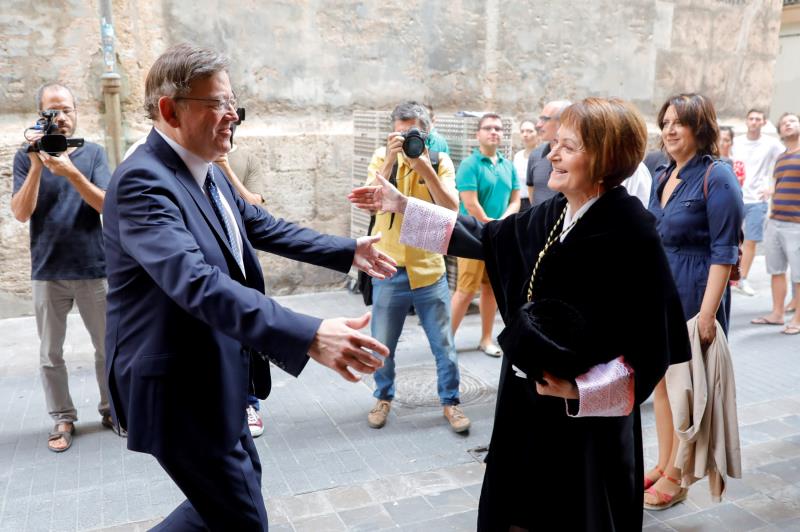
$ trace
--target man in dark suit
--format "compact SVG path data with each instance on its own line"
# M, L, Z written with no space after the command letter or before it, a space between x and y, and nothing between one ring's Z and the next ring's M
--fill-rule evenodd
M371 246L379 238L367 237L355 240L321 234L272 217L266 211L243 201L212 161L230 150L231 124L237 120L236 103L227 74L228 60L214 51L185 44L171 48L155 61L146 79L145 108L155 124L145 143L117 168L108 188L103 212L108 274L107 369L112 406L117 423L128 430L128 449L152 454L188 498L157 527L161 530L267 530L267 516L261 492L261 466L244 415L249 388L265 398L269 385L269 366L259 355L263 352L281 369L298 376L310 357L354 382L357 378L350 370L371 373L383 363L366 350L386 356L389 349L359 331L370 318L322 320L290 311L264 295L264 281L253 247L344 272L352 265L380 278L394 272L394 261ZM188 397L192 399L192 408L180 407Z

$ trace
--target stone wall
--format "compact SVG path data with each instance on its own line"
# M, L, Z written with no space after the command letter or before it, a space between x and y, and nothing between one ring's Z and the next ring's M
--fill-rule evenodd
M391 108L397 101L412 98L431 102L439 114L465 109L491 109L516 116L537 112L547 99L613 95L631 99L651 121L659 104L672 92L695 90L711 95L722 117L741 117L750 106L770 108L781 11L781 0L594 0L511 2L492 0L386 0L382 2L302 0L244 1L231 3L208 0L114 0L113 5L118 69L122 77L123 125L128 143L143 135L149 126L141 109L144 78L151 63L168 45L186 40L222 49L233 58L232 80L249 117L238 133L243 144L258 149L265 157L269 208L279 215L337 234L348 234L349 210L344 196L349 186L352 158L352 110ZM0 263L0 291L27 294L27 227L13 220L9 211L11 154L25 127L33 122L32 92L43 80L57 78L68 82L79 98L79 134L104 143L104 114L99 77L102 71L98 0L4 0L0 21ZM270 257L264 265L270 287L278 293L338 286L343 276Z

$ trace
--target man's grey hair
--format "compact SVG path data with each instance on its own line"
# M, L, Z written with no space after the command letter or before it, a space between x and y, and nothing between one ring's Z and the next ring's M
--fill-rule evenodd
M572 102L567 100L556 100L548 103L547 105L552 106L556 109L556 113L552 118L559 120L561 115L566 108L573 104Z
M35 102L37 111L42 111L42 102L45 91L52 88L61 88L67 91L73 99L73 107L77 108L77 99L69 87L62 83L57 81L51 81L43 84L38 87L35 94Z
M408 101L400 104L395 108L391 114L392 122L397 121L416 120L420 129L426 133L430 132L431 124L430 115L425 107L417 102L413 101Z
M165 51L155 62L148 73L146 80L144 105L147 116L155 120L160 116L158 102L161 97L177 97L184 96L190 93L192 84L195 80L207 77L223 71L227 72L230 64L230 58L212 49L204 48L188 43L183 43L174 46Z

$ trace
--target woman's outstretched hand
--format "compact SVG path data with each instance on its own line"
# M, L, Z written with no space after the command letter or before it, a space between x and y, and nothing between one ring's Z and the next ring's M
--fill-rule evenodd
M375 173L379 185L364 186L353 189L348 195L348 200L356 207L373 213L379 211L385 212L404 213L408 198L401 193L379 173Z

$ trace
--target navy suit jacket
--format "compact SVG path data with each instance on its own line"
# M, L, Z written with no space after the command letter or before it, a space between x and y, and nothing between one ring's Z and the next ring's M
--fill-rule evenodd
M120 425L128 430L128 449L166 456L174 453L223 454L231 450L242 433L249 382L250 355L243 345L268 354L275 364L296 377L308 360L307 353L321 320L288 310L264 294L264 281L254 248L344 272L352 265L356 242L350 239L322 234L273 217L263 209L245 203L225 178L216 180L220 191L231 206L243 240L244 276L238 267L223 230L208 199L176 152L153 130L145 143L116 169L107 190L104 205L104 234L108 279L106 349L106 367L113 412Z

